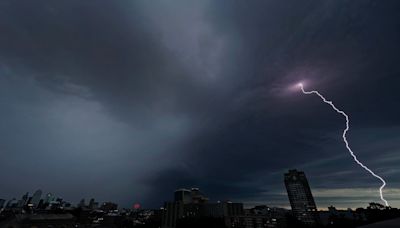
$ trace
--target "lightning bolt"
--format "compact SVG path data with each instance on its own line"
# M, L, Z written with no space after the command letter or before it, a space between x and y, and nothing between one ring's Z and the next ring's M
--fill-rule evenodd
M347 114L343 111L337 108L333 103L333 102L328 100L317 91L314 90L310 91L305 91L302 83L297 84L301 89L302 93L307 95L314 94L321 98L324 103L328 104L338 113L344 116L346 120L346 127L343 132L342 136L347 149L352 157L353 157L354 161L365 170L367 171L373 176L378 179L382 182L382 184L379 189L380 196L381 200L385 203L386 206L389 206L388 201L384 199L383 194L383 189L386 185L386 183L384 179L375 173L370 169L358 160L356 155L354 153L350 147L346 137L346 135L349 130L349 118Z

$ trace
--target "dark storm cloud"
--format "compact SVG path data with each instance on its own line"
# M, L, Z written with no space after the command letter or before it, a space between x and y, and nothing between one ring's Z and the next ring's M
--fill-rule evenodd
M99 1L93 2L71 1L26 1L22 2L2 1L0 9L0 63L4 84L2 110L15 126L3 125L2 134L22 128L23 123L30 127L23 138L18 131L10 135L10 141L29 138L32 133L39 137L18 146L3 140L4 156L14 161L8 168L15 168L17 161L23 157L34 157L41 160L42 168L38 168L44 183L54 178L47 173L49 163L44 161L48 150L61 149L50 156L61 164L66 161L77 163L79 168L72 170L68 164L60 165L66 170L60 176L83 172L82 178L73 182L85 185L84 178L96 177L100 181L111 181L117 187L97 194L104 198L117 194L122 203L140 196L145 197L147 205L156 206L171 197L173 188L199 186L214 199L234 198L239 200L260 201L270 199L278 204L286 201L285 197L273 195L282 190L282 173L286 168L299 167L305 170L316 187L374 187L377 181L368 177L350 160L340 140L343 120L315 97L306 97L295 91L289 91L289 87L301 80L307 80L307 86L318 89L350 114L355 131L349 136L366 161L377 152L366 148L382 149L383 143L376 142L375 148L364 144L363 138L373 134L378 138L390 138L384 145L393 145L381 154L395 154L397 138L387 127L399 125L398 91L400 68L396 65L400 55L398 14L399 4L394 1L381 2L375 1L352 2L340 1L269 1L191 2ZM396 166L370 162L372 166L383 173L391 171L390 180L393 188L398 186ZM24 111L37 110L36 115L10 117L22 107ZM62 191L75 199L80 196L76 188L68 187ZM33 144L34 150L19 155L9 155L16 151L24 151ZM338 170L352 172L344 180ZM47 144L46 139L51 134L55 143ZM50 116L48 109L52 110L53 121L46 121ZM37 134L43 121L45 130ZM55 129L61 129L66 134L56 133ZM77 127L76 131L69 130L68 126ZM357 182L352 178L363 176ZM93 128L93 132L84 131ZM18 171L13 177L19 177Z
M166 98L172 101L159 100L161 94L173 90L168 84L175 84L183 75L183 70L174 63L174 59L169 57L167 52L160 47L158 34L154 34L146 28L146 24L136 7L125 4L103 1L99 4L93 4L77 1L73 2L28 2L24 5L20 3L3 3L2 21L7 23L2 27L7 36L2 36L2 61L10 67L26 70L33 70L32 74L39 81L50 88L70 92L68 85L82 86L88 89L94 99L103 101L113 113L124 117L156 107L158 103L169 102L173 103L173 96ZM183 89L190 87L190 82L182 80Z
M333 164L331 169L326 166L314 167L309 171L311 175L321 172L330 173L338 169L358 169L355 174L330 180L326 178L318 178L317 183L330 183L323 187L354 186L366 186L375 185L376 180L364 174L349 158L340 139L343 120L315 98L292 98L275 96L272 92L280 93L292 84L300 80L308 80L310 85L321 90L351 114L353 127L398 125L398 101L396 93L399 69L396 63L399 54L398 5L394 2L382 4L374 1L353 3L333 1L321 2L312 1L304 2L285 2L267 1L252 3L239 1L229 4L221 3L211 4L208 14L210 22L218 34L227 37L226 73L240 85L230 94L232 102L241 101L240 108L223 119L223 127L210 127L206 133L190 141L186 150L193 152L187 154L188 172L196 169L198 185L205 186L212 181L220 185L209 189L210 194L220 197L227 195L235 196L235 187L223 188L228 185L252 186L247 190L240 189L240 198L248 196L271 184L282 189L281 176L255 186L252 182L274 170L284 167L300 167L311 160L328 158L340 152L344 155L339 163ZM382 147L368 153L361 153L367 148L356 146L366 161L370 160ZM386 176L393 182L392 188L399 185L395 177ZM351 139L357 138L356 134L351 134ZM394 139L390 143L395 144L398 140ZM365 136L361 131L358 137ZM360 144L366 143L359 139ZM219 188L227 191L220 192Z

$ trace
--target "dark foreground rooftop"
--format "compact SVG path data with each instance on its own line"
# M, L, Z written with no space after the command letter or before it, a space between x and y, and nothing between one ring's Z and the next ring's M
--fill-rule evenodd
M400 218L395 218L397 219L393 219L379 222L363 226L359 227L360 228L399 228L400 226Z

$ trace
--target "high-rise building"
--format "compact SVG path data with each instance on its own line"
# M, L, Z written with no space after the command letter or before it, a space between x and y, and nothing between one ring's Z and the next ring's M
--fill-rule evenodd
M25 202L28 200L29 196L29 192L26 192L26 194L22 196L22 200Z
M314 225L319 223L319 219L316 205L313 197L311 191L309 184L304 172L295 170L289 170L289 172L284 174L284 180L289 199L293 214L298 220L306 224L310 225Z
M32 203L33 207L37 207L38 206L42 195L42 192L39 188L33 195L31 201L31 205Z
M29 192L25 193L27 194L24 194L20 200L18 200L18 206L16 206L20 208L24 207L28 200L29 196Z

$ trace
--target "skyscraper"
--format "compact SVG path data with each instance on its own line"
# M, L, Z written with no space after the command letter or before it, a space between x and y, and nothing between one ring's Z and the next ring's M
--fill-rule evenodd
M309 184L304 172L295 170L289 170L289 172L284 174L284 180L289 199L293 214L298 220L306 224L310 225L314 225L319 223L319 219L315 202L313 197L311 191Z
M38 206L42 195L42 192L39 188L33 195L31 200L31 204L35 207L37 207Z
M20 207L20 208L24 206L25 206L26 202L27 203L29 196L29 192L28 192L22 196L21 200L18 201L18 207Z

